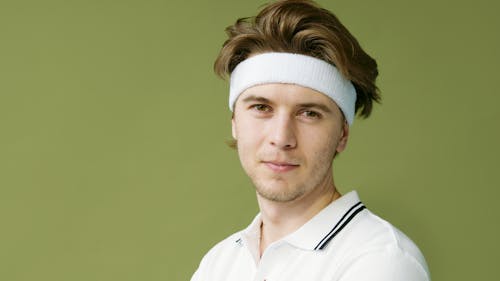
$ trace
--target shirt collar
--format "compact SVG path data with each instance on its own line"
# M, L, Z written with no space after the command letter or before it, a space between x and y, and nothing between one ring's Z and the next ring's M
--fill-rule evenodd
M283 240L296 247L308 250L323 250L329 242L348 224L355 215L365 208L363 204L362 204L356 191L352 191L333 201L296 231L283 238Z
M250 252L253 258L256 263L260 260L260 243L261 229L262 221L260 213L258 213L251 223L246 229L241 232L241 236L236 242L241 245L245 245Z
M351 220L354 216L365 208L361 202L356 191L351 191L332 202L297 230L283 238L282 241L286 242L291 245L298 248L308 250L323 250L328 244ZM259 252L260 230L262 220L259 213L248 227L241 232L241 237L235 242L245 244L254 258L258 261Z

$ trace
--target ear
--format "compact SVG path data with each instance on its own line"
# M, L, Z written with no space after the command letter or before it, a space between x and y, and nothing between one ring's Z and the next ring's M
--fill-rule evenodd
M342 151L346 148L349 135L349 126L347 122L348 121L345 121L341 129L341 135L336 149L337 153L343 152Z
M234 140L238 140L237 139L236 127L234 113L231 120L232 130L232 136Z

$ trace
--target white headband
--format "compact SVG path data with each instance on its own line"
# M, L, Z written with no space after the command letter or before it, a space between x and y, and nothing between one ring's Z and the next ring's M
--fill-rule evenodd
M295 84L313 89L322 93L331 98L339 107L342 111L349 125L353 122L355 111L356 92L352 83L343 77L336 67L322 60L309 56L299 54L285 53L266 53L257 55L251 57L238 64L231 74L230 81L230 87L229 106L231 111L233 111L235 102L240 94L249 88L258 85L272 83L280 83Z

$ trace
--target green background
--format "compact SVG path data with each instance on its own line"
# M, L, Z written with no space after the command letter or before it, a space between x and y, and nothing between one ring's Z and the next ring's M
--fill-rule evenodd
M109 1L28 1L0 0L0 280L121 280L188 280L203 255L213 244L249 223L257 211L253 189L239 165L236 153L224 144L230 137L230 114L227 108L227 84L213 75L212 64L225 37L224 28L239 17L255 15L263 1ZM498 277L497 263L500 259L499 195L500 117L498 83L500 50L498 2L482 0L476 1L361 1L318 1L338 16L379 64L380 76L378 83L383 95L383 104L377 107L370 119L355 121L347 151L336 160L335 169L337 183L343 193L356 189L368 207L403 230L420 246L430 266L433 280L484 280Z

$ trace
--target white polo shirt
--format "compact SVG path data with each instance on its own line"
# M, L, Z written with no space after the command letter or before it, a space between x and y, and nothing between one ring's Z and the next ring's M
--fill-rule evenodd
M423 256L414 243L405 235L389 223L370 212L360 201L356 192L352 191L331 203L296 231L269 246L259 259L259 248L261 219L259 214L246 229L230 236L213 247L202 260L191 281L335 281L430 281L429 271Z

